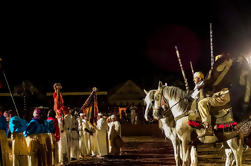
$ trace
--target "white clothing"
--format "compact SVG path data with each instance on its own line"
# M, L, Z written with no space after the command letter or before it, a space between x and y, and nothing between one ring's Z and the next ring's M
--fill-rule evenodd
M89 127L88 123L86 119L81 119L80 117L79 122L79 133L80 137L79 142L80 149L80 153L82 156L89 155L90 153L90 135L89 133L85 131L85 129L89 129Z
M67 144L68 158L71 159L70 156L71 151L70 153L70 151L72 143L71 129L72 127L72 120L73 118L71 114L66 114L64 117L64 131L66 132Z
M90 134L90 138L91 152L92 156L97 156L98 154L99 149L97 148L99 148L98 145L97 136L97 132L94 132L91 136ZM92 131L96 131L95 130L91 123L88 121L88 123L90 127L91 132Z
M74 158L78 160L79 158L79 139L78 126L78 122L76 118L74 117L72 118L71 133L71 140L70 153L70 157L73 158Z
M131 109L131 124L136 124L136 118L135 120L136 116L136 112L135 109Z
M204 81L201 81L197 83L194 88L194 91L191 95L192 98L195 99L199 98L200 89L199 91L198 87L203 85Z
M113 122L112 122L110 127L109 130L108 134L108 138L110 142L110 146L111 146L109 150L110 150L109 153L115 155L121 154L120 153L120 148L121 148L119 144L118 146L116 142L119 136L121 139L121 126L119 121L115 121Z
M96 130L97 136L98 145L99 153L100 156L104 156L108 154L108 139L107 137L108 125L105 119L104 118L100 118L97 122Z
M67 145L67 140L66 131L64 130L64 126L65 122L63 123L64 122L60 119L58 119L58 123L60 132L60 140L58 142L58 149L59 159L59 163L64 164L69 163L70 159L69 157L69 153Z

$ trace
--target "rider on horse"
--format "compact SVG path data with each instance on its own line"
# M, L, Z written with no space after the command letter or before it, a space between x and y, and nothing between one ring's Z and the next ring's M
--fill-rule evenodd
M236 70L237 69L238 70L237 72L240 72L238 68L236 66L238 59L238 58L231 57L229 53L222 53L216 57L216 61L213 67L209 72L205 80L202 85L197 88L199 89L203 88L204 91L207 92L207 96L210 96L199 101L198 105L198 109L202 120L202 123L205 129L204 130L201 135L197 136L199 137L210 136L214 135L212 126L211 121L210 109L213 107L220 107L230 105L228 104L233 104L231 99L231 103L230 102L230 95L232 99L234 97L231 94L232 89L236 88L238 87L233 87L234 82L238 80L234 80L234 76L240 75L236 73ZM239 93L242 95L242 92Z
M191 96L193 99L197 99L201 97L201 95L204 95L200 93L200 89L198 87L202 86L202 85L204 81L204 74L201 72L195 72L193 76L193 79L195 86L193 90L193 94L192 92Z

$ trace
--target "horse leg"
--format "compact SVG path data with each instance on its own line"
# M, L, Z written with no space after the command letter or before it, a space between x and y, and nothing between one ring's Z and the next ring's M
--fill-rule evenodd
M190 164L190 156L191 146L189 145L187 140L183 140L182 142L182 146L183 156L182 155L183 159L183 163L182 166L189 166Z
M178 140L179 142L179 146L178 146L181 160L182 163L183 160L183 153L182 144L180 140Z
M179 154L180 158L180 163L183 163L183 152L182 143L180 139L177 139L178 143Z
M195 146L192 146L191 149L190 158L191 156L191 166L197 166L198 162L197 149Z
M173 147L174 151L174 155L176 163L176 166L180 166L181 164L181 159L179 153L180 155L179 150L179 144L176 136L174 135L171 137L170 137Z
M228 139L227 143L231 149L234 155L235 160L236 162L236 166L241 166L242 164L242 159L243 147L241 139L233 138L229 140Z
M226 158L225 165L226 166L232 166L232 162L234 161L233 153L231 149L226 148L225 151Z

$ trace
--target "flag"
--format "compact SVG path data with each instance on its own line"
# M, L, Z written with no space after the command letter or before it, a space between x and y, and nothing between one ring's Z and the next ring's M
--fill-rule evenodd
M96 88L93 88L93 90L90 95L86 100L81 108L81 109L91 123L96 123L97 121L97 116L99 111L98 106L98 104L96 92Z
M54 87L54 91L53 95L54 101L54 110L58 116L62 118L64 115L63 113L66 108L64 105L64 101L61 92L60 94L61 84L59 83L55 83L53 87Z

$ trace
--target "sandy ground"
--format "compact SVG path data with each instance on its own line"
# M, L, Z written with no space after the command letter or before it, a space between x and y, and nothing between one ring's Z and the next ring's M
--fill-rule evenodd
M142 137L123 137L123 139L126 143L122 150L121 156L114 157L112 156L108 156L104 158L98 158L94 157L83 160L77 161L72 161L70 165L72 166L83 165L92 165L90 166L99 165L103 165L124 166L122 165L129 166L139 165L146 166L157 166L161 165L174 166L175 164L172 145L169 140L166 140L162 138ZM215 145L217 146L207 145L203 145L198 147L199 153L198 151L199 166L214 166L212 165L219 166L224 166L224 153L219 151L220 144ZM248 152L245 152L244 159L244 166L251 165L251 151L249 148Z

